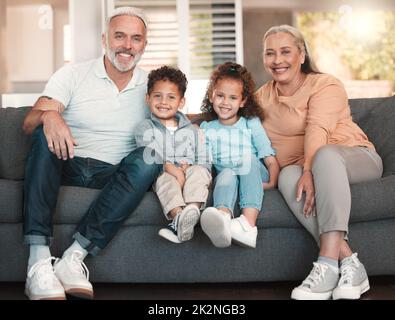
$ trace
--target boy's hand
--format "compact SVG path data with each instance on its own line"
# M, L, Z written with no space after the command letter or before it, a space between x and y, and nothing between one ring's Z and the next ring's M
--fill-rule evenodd
M174 165L175 164L170 163L166 163L164 166L164 171L165 171L175 177L176 179L179 183L182 189L185 183L185 173L182 168L179 168Z
M186 177L185 179L185 174L183 170L179 168L177 168L178 172L177 170L176 175L175 177L180 185L181 187L182 189L185 183Z
M187 169L190 165L185 161L181 161L180 163L181 165L181 167L180 167L184 173L185 173Z

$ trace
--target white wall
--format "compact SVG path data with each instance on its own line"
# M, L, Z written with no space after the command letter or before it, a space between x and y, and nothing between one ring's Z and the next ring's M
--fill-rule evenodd
M7 62L9 70L9 80L12 82L20 82L25 81L30 82L45 81L51 76L54 71L54 57L53 53L54 49L53 38L53 10L51 6L33 5L25 5L21 6L12 6L7 8ZM47 21L40 24L40 19L46 19ZM41 11L42 7L46 10L45 15Z
M2 55L8 52L8 57L6 62L3 56L0 62L0 70L2 61L7 65L9 77L15 81L8 81L9 84L0 86L0 93L10 92L15 93L32 93L41 92L48 78L48 74L64 65L63 52L63 26L69 23L68 10L68 0L0 0L2 4L1 13L3 16L7 11L13 13L23 10L22 8L34 7L38 8L44 5L50 5L53 10L53 26L52 30L42 31L37 27L44 14L40 13L35 10L25 18L20 17L13 19L7 19L8 23L1 47ZM45 36L44 33L51 33L51 36ZM7 43L3 43L6 36L8 39ZM27 24L30 20L30 26Z
M69 16L71 28L72 44L72 62L80 62L95 58L96 58L102 54L101 38L102 20L102 4L100 0L69 0Z

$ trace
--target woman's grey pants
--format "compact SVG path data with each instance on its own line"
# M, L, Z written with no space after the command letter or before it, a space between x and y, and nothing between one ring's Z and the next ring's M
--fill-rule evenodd
M297 184L303 172L302 167L297 165L291 165L283 168L280 173L278 185L279 189L288 205L295 216L300 222L312 235L319 245L319 236L323 233L333 231L343 231L348 233L348 225L351 207L351 199L350 184L377 179L381 177L383 169L382 161L379 155L372 149L361 147L350 147L338 145L326 145L318 150L313 161L312 171L315 189L315 195L316 217L312 216L305 218L303 212L304 201L296 202Z

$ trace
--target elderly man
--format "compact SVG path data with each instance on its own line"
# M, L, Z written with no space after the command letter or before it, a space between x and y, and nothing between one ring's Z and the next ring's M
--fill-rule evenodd
M147 43L147 22L143 12L139 8L125 7L116 9L108 20L102 39L105 55L98 59L75 65L68 65L57 71L48 82L43 93L25 119L24 124L25 133L32 134L32 147L26 168L24 226L24 242L30 246L30 252L25 293L31 299L65 299L66 294L93 299L93 289L89 280L88 271L83 261L88 253L95 255L109 243L129 215L136 208L160 171L159 165L145 163L143 159L143 149L137 148L133 138L135 126L149 115L145 103L147 74L136 66L144 51ZM49 248L52 238L52 215L55 210L60 185L67 185L103 189L80 222L73 237L74 241L59 260L52 257Z

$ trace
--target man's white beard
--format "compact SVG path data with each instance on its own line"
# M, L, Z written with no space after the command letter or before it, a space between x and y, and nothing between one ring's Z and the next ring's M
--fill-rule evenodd
M130 63L126 65L122 64L116 59L117 54L118 53L112 50L111 50L109 46L107 44L106 53L109 60L116 69L121 72L128 72L132 70L137 64L140 60L142 56L143 52L136 54L133 53L134 57L134 58Z

